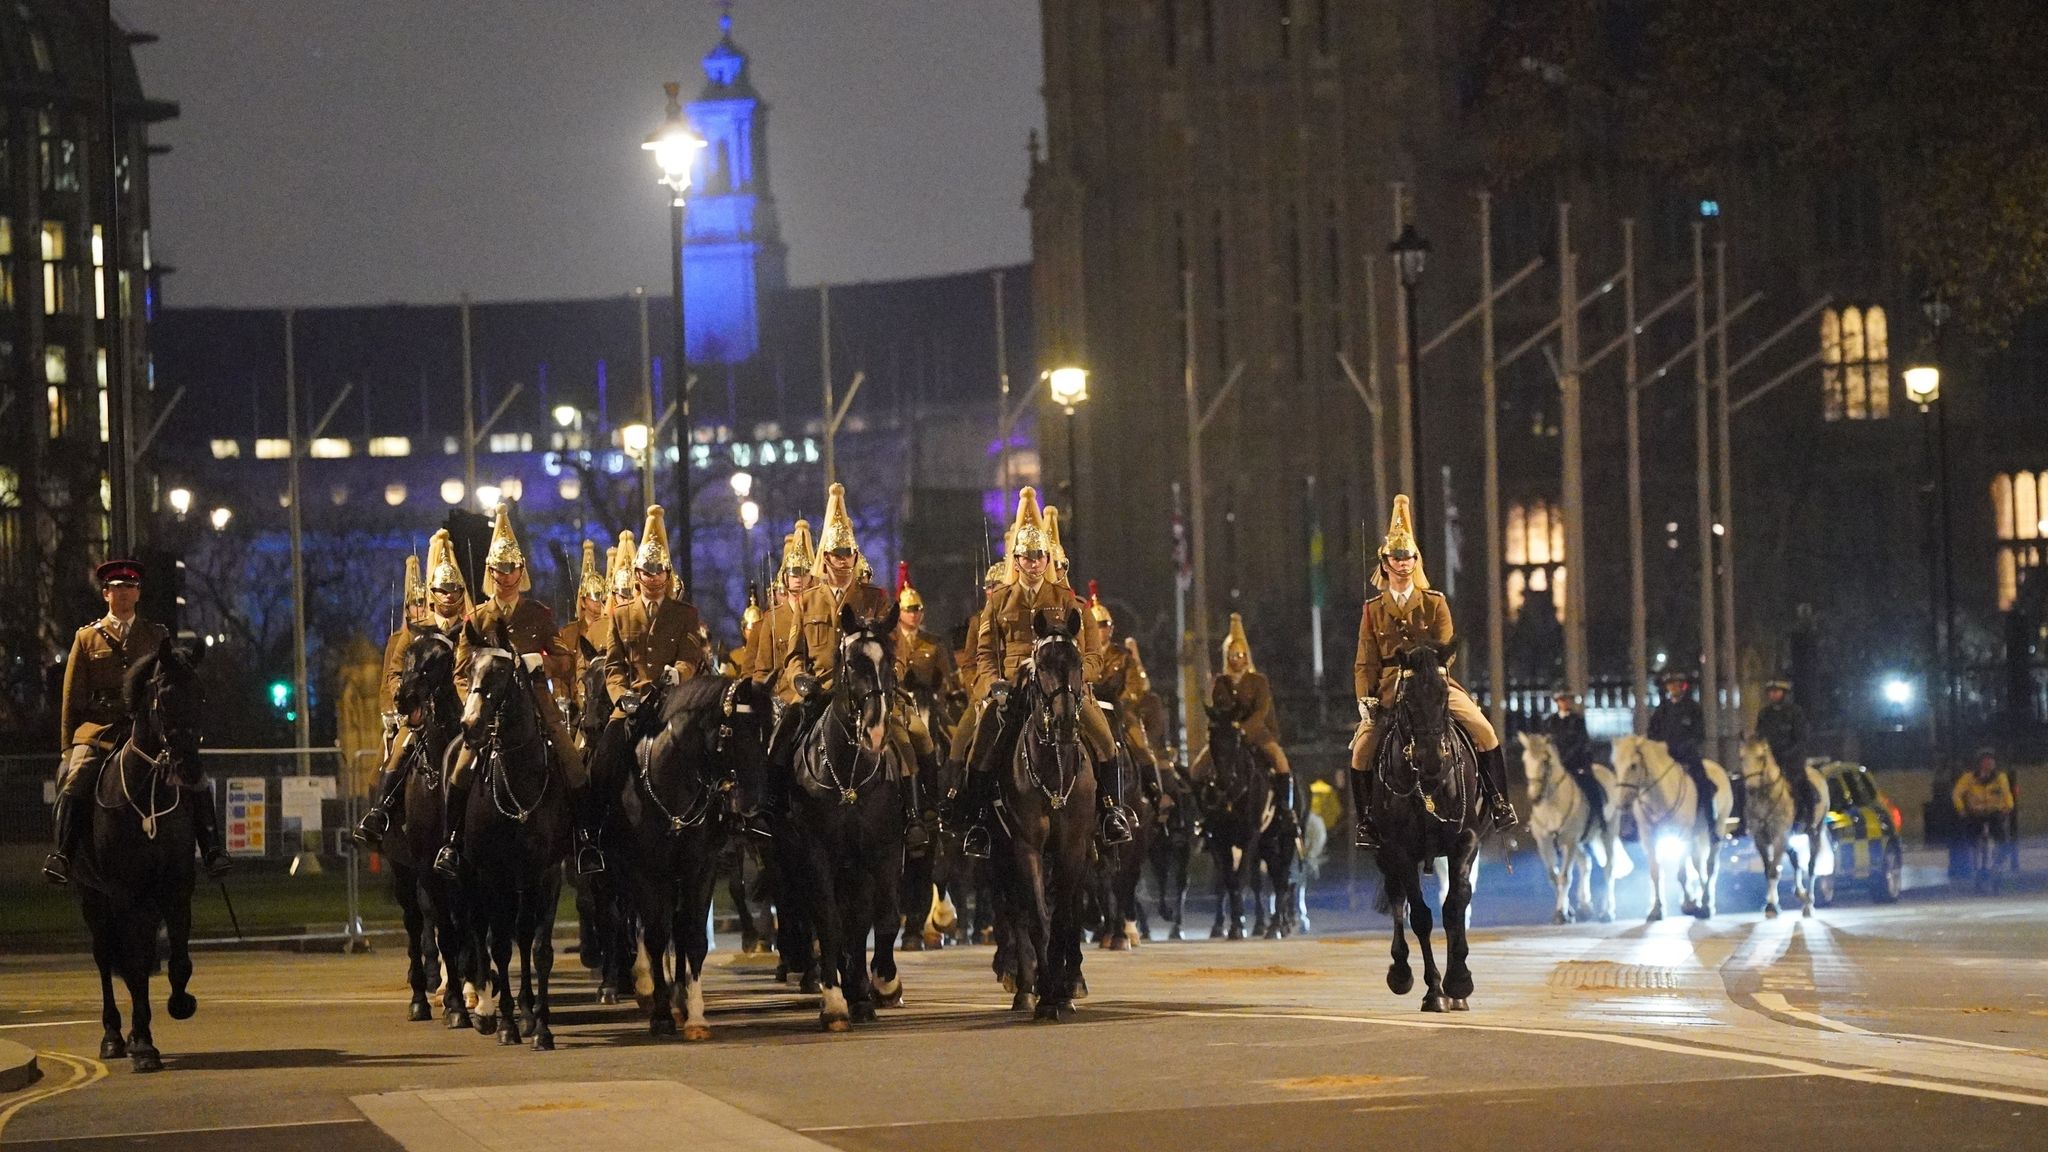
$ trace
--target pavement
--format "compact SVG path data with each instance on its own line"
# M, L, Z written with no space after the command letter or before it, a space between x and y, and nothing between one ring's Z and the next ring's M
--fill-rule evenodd
M2025 881L1987 898L1922 887L1891 907L1846 901L1809 919L1727 911L1710 922L1483 925L1472 932L1472 1011L1431 1016L1386 989L1387 926L1370 912L1318 911L1317 934L1278 942L1154 942L1130 953L1086 952L1090 996L1071 1023L1041 1024L1012 1014L980 947L901 956L908 1003L845 1036L819 1032L816 1001L772 981L772 969L721 941L706 982L714 1039L698 1045L650 1035L641 1009L597 1006L592 982L571 955L558 966L552 1054L406 1020L402 954L218 953L199 957L194 1020L155 1019L167 1071L148 1076L99 1060L98 983L85 957L0 957L0 1036L40 1053L42 1079L0 1098L0 1149L533 1149L646 1143L744 1149L998 1149L1156 1144L1179 1152L1442 1144L1463 1149L1642 1148L1646 1140L1750 1151L1767 1142L1828 1147L2037 1148L2048 1104L2048 891ZM1482 907L1547 920L1548 901L1502 871L1481 886Z

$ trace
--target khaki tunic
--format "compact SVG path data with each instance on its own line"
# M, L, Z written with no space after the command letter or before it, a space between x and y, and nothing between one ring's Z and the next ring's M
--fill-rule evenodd
M1355 694L1361 699L1376 698L1384 705L1392 705L1399 679L1400 659L1415 643L1425 640L1440 646L1450 643L1455 634L1448 603L1441 593L1434 590L1418 590L1411 593L1404 608L1396 608L1392 594L1383 592L1367 601L1362 612L1354 669Z
M1100 680L1102 653L1096 626L1085 605L1069 588L1046 580L1033 593L1021 582L999 589L983 615L976 642L976 662L972 692L975 699L983 698L995 682L1013 677L1021 664L1030 656L1036 639L1033 629L1033 615L1040 609L1071 609L1080 614L1081 634L1077 639L1082 653L1084 682L1092 684Z
M110 615L77 630L65 666L60 713L60 740L66 747L83 744L108 752L114 748L113 729L130 718L122 695L126 672L144 657L154 654L168 634L166 628L136 615L121 640L115 638L116 625Z
M855 615L867 620L876 620L888 615L893 597L874 585L856 580L836 596L829 583L820 580L801 595L795 606L795 616L790 635L790 657L781 674L779 692L787 702L798 699L793 680L806 663L822 690L832 688L840 637L840 610L843 605L851 607Z
M502 622L515 655L541 655L543 676L531 680L533 700L568 785L580 789L587 781L587 771L546 679L568 676L573 668L567 652L562 650L552 610L542 602L522 595L508 611L495 599L486 600L471 611L467 622L490 643L497 643L497 630ZM456 677L459 691L466 693L471 677L473 659L468 627L457 636ZM470 759L466 750L449 777L452 785L466 785Z
M383 671L382 710L387 713L397 711L396 697L403 674L404 656L413 638L410 628L401 628L388 636L384 657Z
M1248 742L1256 746L1279 742L1280 737L1270 684L1263 675L1255 671L1248 671L1235 677L1232 689L1240 713L1239 727Z
M610 647L612 630L611 615L609 609L593 623L587 623L579 617L558 632L557 641L568 656L570 667L564 695L580 713L584 703L584 678L592 660L603 662ZM583 641L588 642L595 653L595 657L586 657L583 648Z
M629 693L642 694L655 684L671 666L677 669L679 679L687 679L706 669L708 655L699 636L700 616L692 602L669 599L658 601L651 612L646 602L638 598L613 610L611 642L606 658L606 684L615 700Z
M905 690L924 698L943 698L957 688L957 677L951 652L931 633L921 630L907 636L900 628L896 634L895 653L895 671L899 685Z
M782 671L790 656L796 617L794 607L784 602L769 609L756 625L744 664L745 674L761 684L775 687Z

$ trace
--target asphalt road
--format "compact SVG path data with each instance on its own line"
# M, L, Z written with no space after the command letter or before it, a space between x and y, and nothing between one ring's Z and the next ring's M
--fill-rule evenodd
M1176 1151L1389 1146L1528 1148L2041 1148L2048 1099L2048 897L2027 889L1997 898L1917 892L1895 907L1847 906L1767 921L1748 911L1710 921L1485 927L1474 932L1472 1012L1430 1016L1385 989L1385 931L1330 933L1358 916L1319 916L1320 935L1283 941L1154 943L1132 953L1088 952L1091 997L1071 1024L1013 1018L979 947L903 957L909 1003L845 1037L817 1031L815 1001L777 985L755 959L717 952L708 988L715 1039L695 1046L650 1035L638 1009L596 1007L590 981L570 956L558 985L557 1052L542 1054L404 1019L401 955L201 954L196 1019L156 1024L168 1069L152 1077L98 1064L97 982L83 958L0 959L0 1035L45 1052L43 1081L0 1101L0 1143L11 1149L382 1149L647 1146L782 1149L1169 1147Z

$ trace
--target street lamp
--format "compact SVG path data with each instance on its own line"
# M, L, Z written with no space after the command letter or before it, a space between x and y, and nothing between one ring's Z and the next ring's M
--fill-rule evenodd
M209 517L212 527L217 531L224 531L232 518L232 510L224 506L213 508Z
M1068 515L1071 520L1079 520L1077 442L1075 419L1077 406L1088 399L1088 370L1077 366L1067 365L1048 370L1045 381L1052 400L1064 409L1068 458ZM1077 538L1077 532L1070 522L1067 543L1071 543Z
M643 459L649 448L650 430L647 424L637 422L623 426L620 430L621 444L625 452L637 460Z
M670 248L675 317L673 354L677 460L675 467L677 498L674 511L678 524L678 574L685 588L693 587L691 504L691 422L686 334L683 250L685 199L697 153L706 143L696 135L683 115L677 81L663 84L666 97L665 121L644 141L642 148L652 153L660 172L659 182L670 190Z
M1936 752L1944 770L1949 766L1954 738L1956 688L1952 674L1955 619L1953 566L1950 539L1951 513L1946 406L1941 400L1940 347L1943 329L1952 311L1939 289L1929 289L1919 303L1930 333L1916 362L1904 373L1909 397L1929 419L1925 427L1930 438L1935 487L1936 552L1940 567L1938 612L1935 630L1939 668L1939 719L1937 723ZM1934 581L1930 572L1930 595L1934 593Z
M192 506L193 494L188 488L179 487L170 489L166 495L167 503L175 515L181 520L188 514Z
M729 480L730 485L736 497L745 501L750 495L753 487L754 479L750 473L745 471L734 471Z
M1404 300L1410 403L1410 425L1408 432L1415 490L1409 494L1412 506L1413 532L1419 542L1427 538L1424 529L1425 496L1428 486L1424 464L1422 438L1423 412L1416 288L1424 271L1431 244L1409 223L1404 223L1400 234L1389 244L1388 251L1395 258Z

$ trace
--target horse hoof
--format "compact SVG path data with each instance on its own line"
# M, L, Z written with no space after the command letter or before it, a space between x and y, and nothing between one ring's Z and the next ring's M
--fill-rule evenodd
M128 1052L125 1042L117 1037L103 1039L100 1049L100 1059L104 1061L119 1059L127 1056Z
M1458 1012L1469 1011L1469 1004L1466 998L1460 997L1449 1001L1449 1010Z
M1567 913L1560 911L1553 914L1553 923L1559 925L1570 923L1570 918Z
M1227 938L1232 941L1241 941L1245 939L1246 935L1242 926L1238 925L1233 925L1228 934Z
M850 1011L851 1021L862 1024L877 1022L877 1012L874 1003L863 1001L851 1006Z
M686 1042L694 1043L709 1041L712 1037L711 1029L707 1026L702 1024L685 1024L682 1033L682 1039Z
M1387 983L1390 990L1396 996L1406 996L1413 988L1413 971L1405 965L1391 965L1388 972Z
M1425 997L1421 1006L1421 1011L1428 1013L1442 1013L1446 1011L1443 1000L1437 994L1430 994Z
M1264 939L1272 941L1277 941L1283 939L1283 933L1279 927L1276 925L1268 928L1264 935Z
M1645 923L1654 923L1663 920L1663 912L1658 909L1653 909L1645 916Z
M1779 908L1775 906L1766 906L1763 910L1763 916L1767 919L1776 919L1780 914Z
M1599 923L1612 923L1615 918L1613 911L1604 911L1598 917Z
M196 998L190 992L172 992L167 1001L167 1011L174 1020L188 1020L196 1013L198 1005Z
M676 1024L673 1018L667 1015L663 1015L650 1019L650 1034L655 1036L674 1035L676 1031Z
M1075 986L1071 998L1078 1000L1084 1000L1088 998L1089 992L1085 978L1077 973L1075 979ZM1067 1007L1070 1013L1073 1007L1069 1003Z
M133 1070L138 1073L151 1073L160 1071L164 1068L159 1052L152 1047L139 1045L132 1048L129 1054Z
M1814 914L1812 907L1810 905L1802 908L1802 918L1812 918Z
M999 981L1004 991L1018 994L1019 990L1014 975L1007 972L1001 976Z
M1181 928L1177 924L1169 932L1166 938L1170 941L1184 941L1185 937Z
M524 1043L517 1027L507 1027L498 1032L498 1041L501 1046L520 1046Z
M837 1017L821 1014L821 1025L824 1031L831 1033L844 1033L850 1031L851 1023L847 1017Z
M891 1009L902 1007L904 1000L904 995L900 982L895 990L890 992L877 992L878 1002L879 1007Z
M1707 906L1701 906L1692 910L1691 914L1695 919L1703 921L1711 919L1714 914L1713 909Z
M822 987L815 973L807 973L802 979L800 986L800 993L807 995L821 995Z
M902 952L921 952L926 950L926 945L921 935L906 935L896 950Z
M495 1014L480 1014L475 1017L474 1026L479 1033L487 1036L495 1034L499 1031L499 1017Z
M1034 1013L1034 1018L1039 1021L1057 1023L1061 1021L1061 1015L1057 1004L1050 1002L1040 1002Z
M424 1000L418 1000L411 1003L408 1010L408 1022L426 1022L432 1019L433 1013L429 1004Z
M619 1002L618 992L614 989L608 987L599 989L598 1002L601 1006L616 1006Z
M1217 925L1213 926L1209 934L1209 939L1215 940L1224 938L1225 934L1223 927L1220 922Z
M551 1051L555 1050L555 1043L551 1033L547 1032L541 1032L533 1037L531 1045L532 1050L538 1052Z
M464 1010L447 1014L445 1023L448 1030L467 1030L475 1025L469 1011Z

